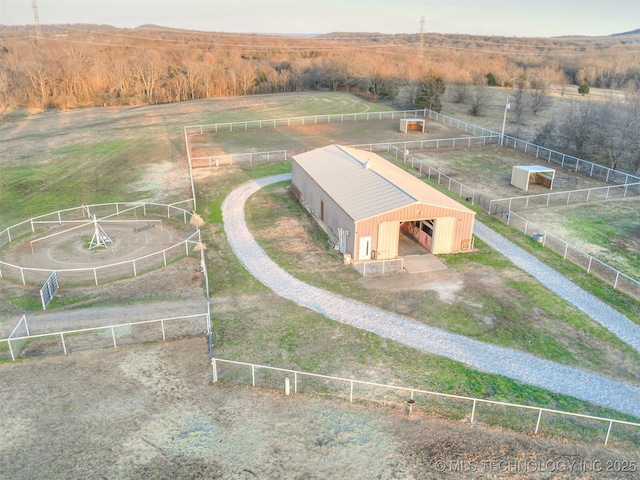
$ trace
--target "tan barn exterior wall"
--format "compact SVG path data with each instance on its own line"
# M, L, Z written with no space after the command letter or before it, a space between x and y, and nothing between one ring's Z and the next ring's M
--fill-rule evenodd
M425 220L435 220L435 228L432 253L439 254L455 253L469 250L472 244L473 226L475 214L424 204L415 204L404 208L385 213L356 223L354 239L363 236L372 236L372 249L376 251L377 259L383 259L377 256L378 251L386 251L389 245L384 238L379 240L379 223L393 222L399 226L401 222ZM359 257L358 247L360 243L356 240L354 245L356 249L353 256L356 262ZM396 246L395 255L387 258L397 258L397 244Z
M299 193L301 202L320 222L332 241L339 245L339 231L349 231L342 252L349 255L354 263L363 263L367 261L397 258L401 222L432 221L434 233L431 244L431 253L442 254L471 251L475 212L449 198L445 198L437 191L433 192L434 202L430 202L429 186L421 184L417 185L422 190L413 197L413 203L407 202L408 195L401 189L380 203L391 205L389 210L369 208L371 204L362 203L361 197L349 196L349 183L344 181L345 177L335 178L344 190L340 192L346 203L342 206L328 194L316 179L315 175L327 182L332 181L332 176L341 170L341 164L333 164L336 169L330 172L317 169L313 177L294 158L292 165L292 185ZM397 182L409 189L417 187L415 182L401 183L405 181L390 170L391 183ZM360 173L368 170L366 162L361 163L363 170L355 169L345 170L344 175L354 175L362 179ZM349 152L342 151L341 147L333 147L327 153L329 160ZM371 216L360 216L356 222L348 212L354 211L360 213L368 210L372 211ZM318 155L304 160L322 161L322 157ZM324 187L330 190L336 183L327 183ZM367 181L371 182L378 177L368 176ZM360 240L364 238L370 238L370 243ZM374 202L378 199L371 197L370 201ZM362 256L360 251L361 245L363 249Z

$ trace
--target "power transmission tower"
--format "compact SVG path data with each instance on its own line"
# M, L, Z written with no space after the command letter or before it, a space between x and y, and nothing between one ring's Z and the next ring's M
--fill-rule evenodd
M419 58L423 58L424 54L424 36L425 18L426 17L422 16L420 22L420 41L419 54Z
M36 0L32 0L32 6L34 14L35 34L36 39L36 43L38 42L41 37L40 21L39 20L38 9Z

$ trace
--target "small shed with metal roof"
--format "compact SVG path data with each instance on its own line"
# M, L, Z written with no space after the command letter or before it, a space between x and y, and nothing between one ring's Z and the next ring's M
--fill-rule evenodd
M397 258L400 235L407 235L433 254L441 254L471 251L473 246L472 236L475 212L427 184L413 175L374 153L338 145L331 145L294 156L292 164L292 193L309 212L313 215L329 236L331 242L345 257L350 256L354 263Z
M530 166L513 166L511 180L511 185L515 186L521 190L528 191L530 184L538 184L546 186L552 189L555 175L555 171L554 169L538 165L532 165Z
M410 131L419 131L423 133L425 132L426 122L425 118L401 118L399 128L401 132L406 133Z

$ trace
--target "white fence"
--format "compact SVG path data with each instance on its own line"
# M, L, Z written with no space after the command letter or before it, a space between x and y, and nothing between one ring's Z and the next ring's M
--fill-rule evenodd
M422 174L475 205L505 221L512 217L509 207L503 204L511 199L494 200L452 178L408 153L409 150L452 148L467 148L473 146L499 145L502 137L505 146L520 150L524 153L616 185L591 189L560 193L557 197L552 194L531 200L523 196L521 202L551 202L551 198L577 202L582 198L587 201L613 197L617 198L640 194L640 177L618 171L511 137L480 126L429 110L405 110L388 112L341 114L239 122L185 127L185 140L191 166L209 167L230 164L251 164L261 162L283 161L306 150L286 150L191 158L187 133L196 133L245 130L270 127L308 125L322 123L418 117L422 116L457 128L473 134L473 137L351 145L351 147L374 152L384 152L392 154ZM576 263L620 290L636 298L640 298L640 282L601 261L588 255ZM576 252L582 251L564 241L563 250L553 250L562 254L566 248ZM604 267L592 269L588 267L595 262ZM571 256L567 255L565 259L570 260Z
M0 339L0 344L6 341L11 358L14 362L20 356L24 356L27 346L29 351L26 355L65 354L74 351L103 348L111 346L116 349L118 345L155 341L198 335L210 332L209 312L205 313L148 320L135 322L38 334L29 334L28 328L25 335L20 336L14 335L21 325L27 326L26 319L24 315L10 336L5 339ZM7 355L0 353L0 358Z
M354 268L364 277L368 276L381 275L401 271L404 266L404 258L401 257L396 259L371 261L364 263L354 265Z
M623 198L640 195L640 183L588 188L589 189L582 189L531 195L491 200L492 205L499 204L503 205L508 210L527 210L531 208L542 208L558 206L564 206L577 203L585 203L609 200Z
M508 135L504 135L504 146L519 150L525 153L566 168L570 168L577 172L609 182L618 184L639 183L640 177L591 162L524 141ZM426 115L429 119L458 128L476 135L501 137L500 133L489 129L436 112L427 110Z
M200 233L198 225L194 225L193 232L185 234L185 239L171 246L137 258L93 267L62 269L55 269L61 281L80 283L92 282L98 285L100 279L107 281L116 278L135 277L142 272L167 265L167 263L189 255L190 246L200 243ZM178 204L192 204L190 200L174 204L138 203L119 202L86 206L101 220L117 217L121 219L136 219L145 224L147 215L155 215L181 222L189 226L192 214ZM62 224L80 219L89 221L86 217L86 207L82 206L50 213L29 219L0 231L0 248L7 244L22 239L22 237L34 234L39 225ZM0 278L9 278L25 284L41 284L55 270L47 268L26 267L0 260ZM138 210L143 217L138 218Z
M475 146L484 146L499 142L499 137L492 136L484 137L467 137L427 140L422 140L388 143L350 145L351 147L374 152L390 152L394 150L404 152L410 149L415 150L450 148L459 148ZM306 149L293 149L262 152L252 152L199 157L191 157L192 168L215 167L234 165L248 165L269 163L289 160L294 156L311 150L311 147Z
M482 412L480 407L495 406L501 407L504 411L500 413L504 416L503 423L513 429L515 425L508 423L513 419L513 415L509 415L510 411L530 413L531 427L523 430L539 434L544 416L545 420L551 422L551 417L559 417L564 422L574 419L594 421L602 427L587 426L587 428L601 428L604 445L608 445L614 425L632 427L631 435L640 445L640 423L631 422L537 407L436 392L409 387L396 386L287 369L222 359L212 357L212 382L217 382L220 377L222 364L233 365L250 368L252 386L260 385L269 388L284 388L286 394L293 376L293 393L298 393L303 383L303 379L307 379L304 385L310 393L321 391L348 398L351 403L357 397L367 401L380 401L371 389L387 392L401 393L405 396L404 400L413 407L428 409L430 402L441 400L456 405L460 402L467 405L466 410L469 414L465 416L471 423L485 417L495 423L496 411ZM316 385L308 379L322 379L338 386L332 390ZM268 374L276 371L276 375Z
M531 236L536 235L541 241L542 246L546 247L561 255L564 260L567 260L584 269L589 273L595 275L610 284L616 289L620 290L637 299L640 300L640 282L616 269L601 261L579 248L552 234L542 227L530 221L514 212L509 211L507 215L507 224L521 231L526 235Z
M418 110L388 111L356 113L334 114L294 117L275 119L253 120L193 126L184 126L185 135L194 134L202 134L206 132L230 132L255 129L283 127L304 126L331 123L339 123L351 121L390 120L405 118L418 117L425 117L427 110L423 109Z

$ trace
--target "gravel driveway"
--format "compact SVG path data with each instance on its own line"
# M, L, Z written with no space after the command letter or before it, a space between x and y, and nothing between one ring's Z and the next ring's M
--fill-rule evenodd
M244 217L244 204L250 196L264 186L291 179L291 174L281 174L246 183L235 189L225 200L222 206L224 228L232 249L248 271L262 283L283 297L337 321L357 327L428 353L445 356L479 370L502 375L524 383L605 406L640 418L640 387L613 380L574 368L568 367L527 354L484 343L422 324L415 321L315 287L298 280L283 270L269 258L253 238L246 225ZM477 223L476 235L503 253L521 268L528 270L536 270L541 266L533 257L527 258L518 254L519 249L484 226ZM546 285L548 279L554 287L560 281L542 269L534 275ZM634 337L633 328L624 328L631 340L636 340L633 348L637 348L638 334ZM577 290L571 290L570 298L576 298L583 305L585 296L576 294ZM595 306L588 311L601 311ZM566 289L568 285L561 285L559 290Z

